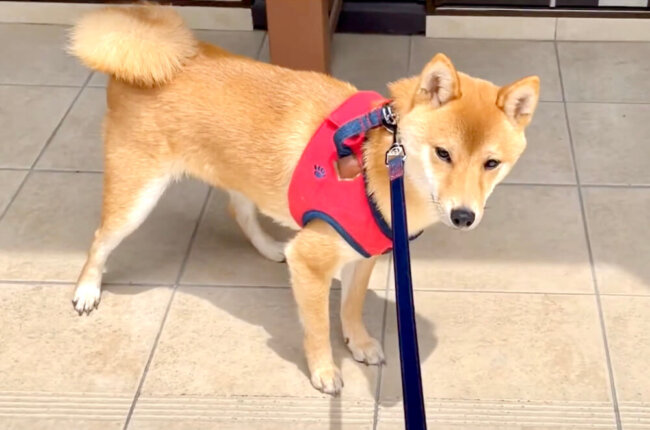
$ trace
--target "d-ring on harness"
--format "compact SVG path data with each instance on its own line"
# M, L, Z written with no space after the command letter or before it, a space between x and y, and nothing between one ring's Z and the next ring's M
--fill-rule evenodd
M385 105L382 112L384 126L393 134L393 142L386 154L386 160L390 181L393 242L393 261L396 289L396 304L402 383L403 403L406 430L426 430L426 419L424 405L413 296L410 261L409 244L404 185L404 166L406 158L406 153L400 141L397 126L397 120L390 105Z

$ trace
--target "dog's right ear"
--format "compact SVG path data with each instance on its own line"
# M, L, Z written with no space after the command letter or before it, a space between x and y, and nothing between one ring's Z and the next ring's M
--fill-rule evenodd
M450 59L442 53L438 53L432 59L424 68L419 79L419 83L414 96L414 104L429 103L437 108L452 100L459 98L461 96L460 81L458 74Z

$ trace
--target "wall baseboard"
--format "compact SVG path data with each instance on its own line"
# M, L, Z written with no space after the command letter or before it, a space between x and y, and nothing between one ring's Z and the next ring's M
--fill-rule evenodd
M0 1L0 23L9 23L51 24L70 25L74 24L82 14L90 10L105 7L105 4L76 3L38 2ZM183 17L190 28L205 30L253 30L253 24L251 10L247 8L231 7L174 6Z

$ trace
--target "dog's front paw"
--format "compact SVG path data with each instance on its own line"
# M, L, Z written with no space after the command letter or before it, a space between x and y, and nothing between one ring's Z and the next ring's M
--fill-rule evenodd
M94 283L80 283L76 288L72 302L76 311L81 315L85 312L88 314L99 305L101 290L100 286Z
M317 389L325 393L333 395L339 394L344 384L342 379L340 370L333 364L328 366L319 368L314 370L311 375L311 384Z
M369 336L362 340L347 338L346 341L348 347L352 353L353 357L356 361L362 362L369 365L379 365L384 363L385 361L383 350L380 343L375 339Z

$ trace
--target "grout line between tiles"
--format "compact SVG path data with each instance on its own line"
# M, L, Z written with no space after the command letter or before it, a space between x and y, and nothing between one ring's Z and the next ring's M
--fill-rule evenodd
M645 189L650 188L650 184L633 184L595 183L583 183L579 186L583 188L612 188L635 189ZM498 186L523 186L546 187L577 187L577 183L559 183L527 182L509 182L503 182ZM102 174L105 173L101 170L67 169L65 168L44 168L34 167L34 172L45 173L59 173ZM0 171L29 172L31 168L19 167L0 167Z
M84 84L80 85L53 84L23 83L0 83L0 87L34 87L57 88L82 88Z
M594 292L538 291L481 290L465 289L440 289L414 288L414 291L421 293L451 293L484 294L527 295L572 296L594 296ZM267 290L271 289L278 290L287 290L291 288L289 285L283 286L255 285L217 284L179 283L178 288L190 287L195 288L252 289ZM0 279L0 284L17 285L69 286L74 285L75 281L31 280ZM113 286L138 287L174 287L175 283L165 282L147 282L112 281L108 282L103 282L102 286L109 287ZM645 297L650 297L650 293L646 294L632 293L628 294L624 293L600 293L600 296ZM340 291L340 288L333 288L332 291ZM384 291L380 289L371 289L371 291ZM393 291L388 284L388 292ZM392 279L389 271L388 276L389 280Z
M100 170L90 170L76 169L54 168L44 168L34 167L34 172L45 173L70 173L93 174L103 174L104 172Z
M410 36L408 40L407 60L406 65L405 76L409 76L410 71L411 67L412 54L413 46L413 36Z
M260 57L262 53L263 48L266 40L268 36L268 32L264 32L264 34L262 38L261 43L257 50L256 57L255 55L255 60L260 61Z
M59 285L64 286L71 286L76 284L74 280L65 281L53 280L15 280L17 279L7 280L0 279L0 284L17 285L32 285L55 286ZM115 281L109 282L102 282L102 287L120 286L131 287L171 287L175 284L168 282L133 282L125 281L123 282Z
M566 124L569 138L571 154L577 186L578 196L582 220L590 267L598 314L608 373L615 421L618 430L622 430L621 414L619 408L618 399L611 358L607 333L595 266L594 256L590 238L588 223L580 179L576 155L567 105L565 102L564 107ZM555 45L556 58L560 75L560 84L562 91L563 99L566 100L558 46L557 41Z
M602 184L580 184L580 188L610 188L633 189L643 189L650 188L650 184L618 184L604 183ZM504 182L499 184L499 186L523 186L546 187L568 187L577 188L579 184L573 183L574 184L564 183L547 183L525 182Z
M577 184L573 183L574 184L568 183L548 183L526 182L503 182L497 185L500 186L502 185L507 186L522 186L545 187L577 187Z
M0 167L0 171L4 171L23 172L28 172L30 168L26 167Z
M195 225L187 245L186 251L173 286L172 292L167 305L158 331L155 338L136 391L124 423L123 430L127 429L131 420L134 410L141 393L142 388L155 353L170 310L181 279L184 273L189 257L192 248L200 226L204 218L213 188L209 188L196 221Z
M514 291L506 290L484 290L462 289L439 289L415 288L412 290L421 293L452 293L456 294L458 293L481 294L518 295L536 295L559 296L592 296L596 294L593 292L575 292L553 291L526 291L512 290ZM395 291L392 288L391 291Z
M650 105L650 102L646 101L647 102L627 101L610 101L588 100L584 101L576 100L571 101L567 101L566 104L598 104L629 105Z
M52 141L65 120L66 119L90 80L92 76L92 72L90 72L70 104L64 113L34 160L31 165L28 172L10 199L4 210L0 214L0 222L8 212L13 203L25 185L34 170L34 168Z
M386 280L384 292L384 306L382 318L382 324L380 344L384 350L384 356L386 355L385 348L385 344L387 321L387 315L390 287L392 260L392 255L391 255L386 276ZM379 405L382 385L383 377L383 370L385 366L385 362L384 365L379 366L377 377L377 381L374 399L373 424L372 430L377 430L379 415Z

